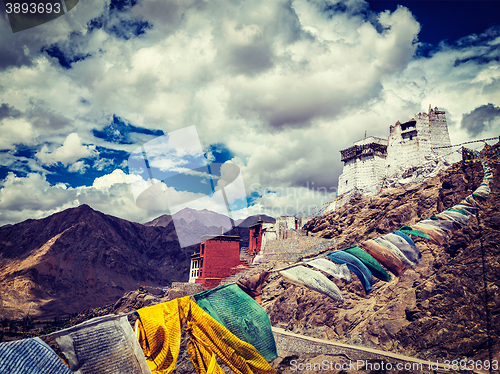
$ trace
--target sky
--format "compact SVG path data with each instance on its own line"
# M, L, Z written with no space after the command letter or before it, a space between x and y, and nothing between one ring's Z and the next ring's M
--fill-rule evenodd
M340 152L367 134L387 138L390 125L408 120L431 106L445 110L452 144L500 135L500 1L323 1L153 0L84 0L62 17L30 29L12 33L4 6L0 6L0 226L43 217L82 204L114 216L143 223L165 213L174 213L188 200L193 208L225 212L219 200L202 203L189 194L201 193L208 165L223 164L210 182L213 190L243 179L248 209L234 208L233 219L249 214L292 215L322 205L334 198L341 169ZM148 182L143 169L129 166L130 156L144 157L151 145L164 143L169 151L156 158L158 169L190 178L197 174L199 190L178 191L159 177ZM159 193L172 193L168 206L145 207L135 201L152 183L158 181ZM183 146L173 140L183 131L192 131Z

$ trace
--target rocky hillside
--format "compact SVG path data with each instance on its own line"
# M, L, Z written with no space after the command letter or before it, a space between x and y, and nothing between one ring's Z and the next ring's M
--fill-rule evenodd
M114 302L127 291L137 289L139 285L166 286L172 281L187 281L191 254L195 251L194 247L180 248L172 222L168 227L149 227L98 212L86 205L82 205L39 220L29 220L13 225L0 228L0 316L10 318L22 316L28 313L48 318L108 304Z
M263 305L269 314L272 324L300 334L386 350L424 359L443 359L470 358L487 360L489 356L500 359L500 207L499 184L500 167L496 166L491 194L476 217L470 220L468 226L455 232L452 238L441 247L423 239L415 240L423 255L420 265L387 283L376 280L372 292L367 296L356 276L350 284L335 280L345 299L345 303L339 303L306 288L292 285L275 273L269 279L263 294ZM423 183L386 191L375 197L357 197L342 209L314 219L307 224L306 229L316 235L327 238L337 238L337 243L327 251L343 248L397 229L403 225L417 222L456 204L481 184L483 174L481 163L467 164L457 163L435 177Z

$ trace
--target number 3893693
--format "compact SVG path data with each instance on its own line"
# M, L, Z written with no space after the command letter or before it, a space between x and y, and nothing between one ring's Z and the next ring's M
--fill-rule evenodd
M19 3L12 3L8 2L10 3L5 3L6 8L6 12L9 14L13 13L16 14L33 14L56 13L61 13L61 4L57 2L55 3L29 3L25 2Z

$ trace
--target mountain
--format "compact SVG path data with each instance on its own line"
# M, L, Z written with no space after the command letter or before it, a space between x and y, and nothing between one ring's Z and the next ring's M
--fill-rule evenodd
M276 219L272 217L262 214L264 215L256 215L250 216L244 219L237 220L235 223L238 227L249 227L256 224L260 218L263 222L270 222L275 223Z
M174 219L179 220L184 219L186 223L190 223L196 220L205 226L209 227L213 226L218 227L226 227L229 217L225 215L210 211L206 209L202 210L198 210L187 208L185 208L173 215L162 215L149 222L145 223L146 226L167 226ZM275 218L262 214L260 215L255 215L240 219L234 221L234 225L247 228L257 223L258 220L261 219L266 222L276 222Z
M203 225L208 227L212 226L221 227L227 227L228 225L229 217L225 215L221 214L205 209L201 210L197 210L188 208L184 208L173 215L173 219L179 220L183 219L189 223L197 220Z
M216 235L231 229L231 224L227 216L210 211L206 209L200 211L188 208L185 208L173 215L162 215L151 221L144 224L145 226L164 227L175 230L178 237L183 245L197 245L200 241L201 237L205 235Z
M29 311L31 315L55 316L71 313L116 301L124 292L135 289L140 285L164 286L173 281L187 281L191 255L199 246L180 248L173 224L163 227L145 226L95 211L87 205L81 205L38 220L28 220L14 225L0 227L0 301L0 316L10 318L24 315Z
M146 226L163 227L167 227L173 220L172 216L170 215L166 215L166 214L158 217L151 221L144 224Z
M275 219L266 215L256 215L234 221L235 227L231 228L228 216L207 210L198 210L185 208L180 211L172 215L162 215L149 222L145 223L145 226L164 227L168 227L175 224L176 231L179 238L183 238L187 243L198 243L203 235L217 235L223 233L229 235L235 235L240 236L240 247L248 247L249 239L249 226L253 225L261 218L268 222L275 222Z
M199 211L187 208L175 214L177 228L170 215L162 215L144 225L128 221L96 211L87 205L81 205L38 220L31 219L17 224L0 226L0 317L13 318L29 314L51 318L114 302L126 292L137 289L139 285L164 286L173 281L188 281L190 262L190 255L198 250L200 237L207 234L220 234L228 220L226 216L206 210ZM248 247L249 228L245 227L236 227L223 232L229 235L238 235L241 239L240 246ZM178 236L182 235L193 245L183 248L179 245ZM258 215L246 219L257 220Z

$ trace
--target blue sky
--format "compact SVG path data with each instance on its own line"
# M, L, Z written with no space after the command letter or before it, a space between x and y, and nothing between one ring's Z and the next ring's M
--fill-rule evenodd
M162 213L136 207L128 173L128 157L142 144L194 124L206 161L221 163L229 161L239 167L252 205L248 213L293 214L302 208L321 204L333 197L342 168L339 152L365 134L387 137L389 126L399 120L404 122L432 104L446 111L452 144L500 135L500 46L499 1L252 1L105 1L80 1L71 12L46 24L13 34L3 7L0 28L0 225L38 218L84 203L98 210L133 221L146 222Z

